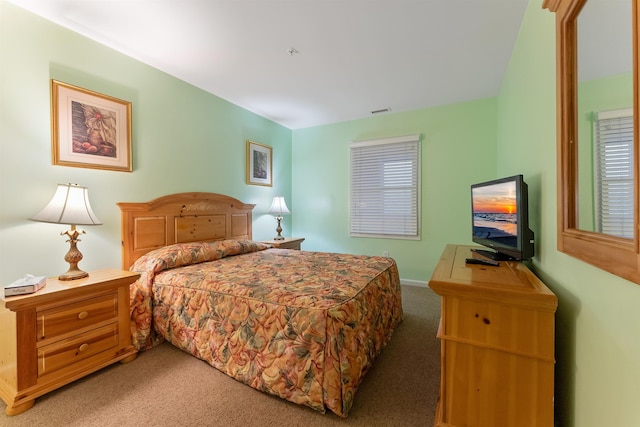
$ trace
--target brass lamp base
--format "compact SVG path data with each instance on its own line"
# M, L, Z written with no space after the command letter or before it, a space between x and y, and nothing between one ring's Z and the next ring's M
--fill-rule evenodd
M282 216L278 216L276 217L277 221L277 225L278 223L276 230L278 234L277 235L274 239L275 240L282 240L286 239L282 236L281 235L282 229L281 224Z
M58 275L58 279L63 281L74 280L84 278L89 276L90 275L86 272L81 270L80 269L71 267L67 272L59 276Z
M64 258L69 264L69 270L57 278L64 281L80 279L88 276L88 273L78 268L78 263L82 260L83 256L81 252L77 248L77 244L80 240L77 238L81 233L84 234L85 230L76 231L76 226L72 225L70 230L61 233L61 235L65 235L69 236L69 240L67 240L70 244L70 248Z

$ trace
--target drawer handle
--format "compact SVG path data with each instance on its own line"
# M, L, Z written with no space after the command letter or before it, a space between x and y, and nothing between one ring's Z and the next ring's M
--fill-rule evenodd
M78 350L80 353L84 352L88 349L89 345L86 343L85 343L81 345Z
M88 317L89 313L87 311L83 311L78 314L78 319L82 320Z

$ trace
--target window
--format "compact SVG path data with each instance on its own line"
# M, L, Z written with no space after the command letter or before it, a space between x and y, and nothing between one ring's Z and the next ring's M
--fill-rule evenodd
M601 112L597 113L594 123L594 164L595 186L595 212L597 231L610 235L634 239L634 224L633 209L634 205L633 148L633 109L628 109Z
M350 236L419 239L419 192L420 170L420 147L419 134L400 137L354 142L350 146Z

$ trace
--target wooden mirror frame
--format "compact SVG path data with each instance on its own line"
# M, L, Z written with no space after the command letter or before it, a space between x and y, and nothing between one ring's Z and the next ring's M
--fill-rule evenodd
M578 193L577 170L578 159L577 126L577 18L587 0L544 0L542 7L556 13L556 28L557 124L557 192L558 214L557 249L562 252L628 280L640 284L639 217L639 185L638 168L640 153L638 149L638 28L638 0L630 0L632 4L633 74L634 146L634 214L635 230L633 240L578 229Z

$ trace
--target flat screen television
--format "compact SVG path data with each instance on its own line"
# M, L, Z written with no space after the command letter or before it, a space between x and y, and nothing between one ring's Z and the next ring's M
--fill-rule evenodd
M528 188L521 174L471 185L472 219L472 241L493 250L477 250L481 255L497 260L519 260L528 259L534 256L534 232L529 228L528 207Z

